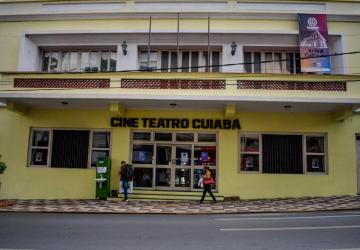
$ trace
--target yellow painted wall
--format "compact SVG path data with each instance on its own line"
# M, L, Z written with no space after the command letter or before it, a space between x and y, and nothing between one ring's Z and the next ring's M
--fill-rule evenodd
M238 113L242 128L241 131L219 130L218 163L219 194L225 196L239 196L244 199L284 197L345 195L356 195L355 133L360 133L360 127L356 126L360 121L359 117L355 116L350 120L339 122L333 121L330 114L320 113ZM95 169L58 169L34 167L27 167L29 131L31 127L64 128L109 128L109 122L111 115L107 110L72 110L68 109L50 110L31 110L29 114L25 116L0 108L0 153L9 166L4 176L0 176L3 185L0 194L1 198L19 198L23 199L38 198L48 199L71 198L85 198L90 199L95 197ZM305 175L238 173L238 134L243 131L250 132L294 133L326 133L328 137L328 174L319 175L309 174ZM112 182L111 189L117 189L119 164L121 160L129 160L130 129L118 128L112 128ZM206 118L223 118L222 113L212 112L201 112L147 111L128 111L126 116L137 117L163 117Z

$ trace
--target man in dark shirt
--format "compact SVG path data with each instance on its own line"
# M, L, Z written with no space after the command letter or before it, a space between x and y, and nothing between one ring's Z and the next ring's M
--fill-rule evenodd
M132 181L133 177L133 170L131 165L127 164L126 163L125 161L121 161L121 167L119 173L120 175L120 179L122 184L121 188L123 189L124 193L124 201L126 202L128 199L128 190L130 186L130 181Z

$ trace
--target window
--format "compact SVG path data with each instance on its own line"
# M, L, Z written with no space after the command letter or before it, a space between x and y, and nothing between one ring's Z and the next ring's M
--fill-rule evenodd
M91 166L94 167L96 166L96 159L99 158L109 157L110 155L110 134L109 132L101 131L93 131L92 136L91 158Z
M103 157L110 156L110 132L106 131L76 130L43 129L31 129L31 135L29 161L30 166L45 166L55 168L85 168L96 165L96 159L99 157Z
M216 146L204 146L196 145L194 148L194 165L198 165L200 166L204 165L215 166L216 164L217 159L216 158Z
M152 164L153 154L153 145L134 144L133 146L132 157L132 164Z
M280 51L248 51L247 52L245 48L244 57L244 68L247 73L282 73L299 74L301 69L300 68L300 55L298 52Z
M151 133L147 132L134 132L133 135L133 140L137 140L141 141L144 140L142 141L147 141L151 140Z
M254 134L256 135L246 134L248 135L241 135L240 138L240 167L241 171L259 171L260 164L260 144L259 135Z
M162 72L197 72L199 71L206 72L210 71L215 72L220 72L220 66L215 66L211 68L206 67L202 68L197 68L200 66L210 66L208 61L210 58L210 65L220 65L220 51L212 51L209 59L207 51L185 51L181 50L179 53L179 58L176 50L170 50L168 51L151 51L150 54L149 67L147 67L148 59L148 51L140 51L139 61L140 63L140 70L152 70L161 69Z
M309 172L325 172L325 153L324 136L306 136L306 171Z
M30 155L30 165L39 166L47 166L48 164L50 141L50 131L48 130L35 130L37 131L33 131L31 138Z
M315 172L325 173L326 169L325 140L325 135L294 135L272 134L240 134L240 171L269 173L272 174L278 174L282 173L289 174L299 174Z
M42 67L42 71L49 72L83 72L110 71L116 71L116 52L112 51L100 51L96 50L96 51L43 51Z
M155 140L158 141L172 141L172 133L155 133Z
M140 60L139 58L140 64L140 70L156 70L157 66L158 58L158 53L153 51L151 53L150 51L150 55L147 51L141 51L140 54ZM147 55L149 54L149 56Z
M216 139L216 134L200 133L198 133L198 142L216 142L217 138Z

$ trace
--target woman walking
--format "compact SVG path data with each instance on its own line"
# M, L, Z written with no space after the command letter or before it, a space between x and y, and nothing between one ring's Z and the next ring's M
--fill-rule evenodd
M215 183L213 177L211 176L211 172L209 167L208 166L204 166L203 183L203 193L202 197L200 201L200 203L203 203L205 197L207 192L209 193L213 200L213 203L216 203L216 199L211 190L211 186Z

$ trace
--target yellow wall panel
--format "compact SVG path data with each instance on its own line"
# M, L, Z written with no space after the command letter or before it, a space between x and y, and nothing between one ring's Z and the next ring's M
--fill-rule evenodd
M286 197L345 195L356 195L355 133L360 133L359 123L360 119L356 116L342 122L334 121L328 113L247 113L241 112L237 114L243 128L239 131L235 130L219 130L218 159L218 189L220 195L229 196L239 196L244 199ZM95 197L95 169L58 169L34 167L27 167L29 131L31 127L64 128L107 128L112 130L112 143L111 156L112 160L111 183L111 189L117 189L119 180L118 171L121 160L129 161L130 149L130 128L110 128L110 113L106 110L89 110L53 109L33 110L26 116L19 115L4 108L0 110L0 152L9 167L1 178L2 184L1 198L42 198L46 199L61 198L85 198L90 199ZM239 172L239 154L238 135L243 132L276 133L300 134L307 133L323 133L327 135L328 145L328 174L268 174ZM129 110L125 116L132 117L153 117L206 118L223 118L222 114L218 112L152 111L135 111Z

